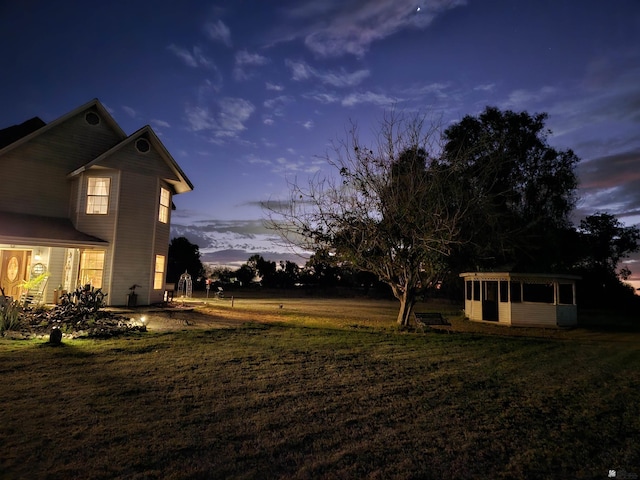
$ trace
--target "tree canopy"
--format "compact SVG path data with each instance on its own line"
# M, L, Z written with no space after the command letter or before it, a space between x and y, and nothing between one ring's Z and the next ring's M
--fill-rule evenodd
M548 116L543 113L532 115L526 112L501 111L494 107L488 107L478 116L467 116L444 131L444 151L443 160L455 168L460 182L478 199L477 208L464 219L462 230L471 241L456 253L456 260L465 267L494 268L500 266L522 270L554 270L563 268L566 256L561 247L568 243L560 240L572 229L570 215L575 206L577 185L575 167L579 159L571 150L560 151L550 146L548 142L550 131L544 126Z
M629 279L631 272L628 267L620 268L620 264L623 259L640 250L640 229L634 226L626 227L613 215L600 212L589 216L582 220L578 229L578 241L574 243L574 254L576 271L583 277L581 302L586 305L600 306L604 303L616 303L622 305L635 299L632 288L620 281Z
M463 218L469 202L459 184L450 165L436 162L438 133L437 125L426 125L422 117L401 117L389 115L382 122L376 147L365 147L360 142L357 127L353 126L346 141L336 146L336 156L327 159L337 175L315 176L307 185L293 184L287 209L270 210L270 226L292 242L308 250L331 249L337 257L375 275L390 286L400 305L398 324L407 325L418 294L439 281L448 267L444 260L458 241L459 221Z
M204 268L200 258L199 246L191 243L186 237L177 237L172 239L169 245L168 255L167 270L166 278L169 283L178 283L180 277L186 270L190 275L195 280L204 275Z

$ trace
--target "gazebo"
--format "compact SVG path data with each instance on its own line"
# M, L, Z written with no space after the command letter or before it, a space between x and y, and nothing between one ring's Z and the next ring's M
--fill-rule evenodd
M472 321L490 322L509 326L566 327L577 325L576 282L580 277L572 275L499 272L466 272L459 275L465 280L465 315Z

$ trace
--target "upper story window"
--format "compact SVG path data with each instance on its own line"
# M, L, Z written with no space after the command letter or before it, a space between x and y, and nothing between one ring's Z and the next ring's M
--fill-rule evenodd
M107 214L108 212L109 195L110 187L110 178L88 177L87 196L87 201L86 214Z
M170 191L162 187L161 189L160 196L159 215L158 220L163 223L168 223L169 219L170 199Z

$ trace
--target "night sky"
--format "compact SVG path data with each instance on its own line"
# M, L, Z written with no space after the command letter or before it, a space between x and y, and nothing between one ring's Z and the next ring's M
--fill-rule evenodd
M343 139L349 120L357 122L365 140L386 110L430 113L447 124L481 112L488 105L517 111L548 112L552 146L573 149L582 160L578 168L581 199L575 221L599 210L615 214L627 225L640 224L640 2L636 0L422 0L294 0L175 1L111 0L107 2L31 0L0 0L0 129L37 116L49 122L97 96L128 134L149 123L196 187L193 192L175 197L174 235L185 234L200 246L205 260L240 264L256 251L275 260L283 250L263 227L260 201L286 198L287 180L302 179L327 167L324 158L334 140ZM628 265L640 281L640 261Z

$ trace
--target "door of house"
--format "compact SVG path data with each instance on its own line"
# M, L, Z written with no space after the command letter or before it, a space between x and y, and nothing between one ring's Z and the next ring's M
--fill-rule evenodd
M31 250L0 250L0 286L4 289L5 295L18 299L21 292L21 283L27 280L28 266L30 262L31 254Z
M488 321L498 321L498 281L483 281L482 312L483 320Z

